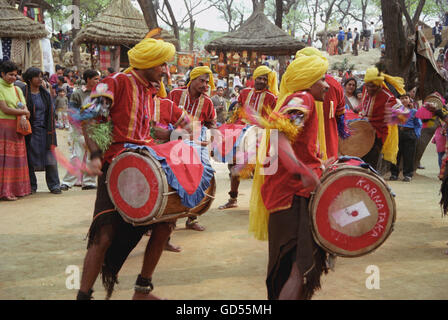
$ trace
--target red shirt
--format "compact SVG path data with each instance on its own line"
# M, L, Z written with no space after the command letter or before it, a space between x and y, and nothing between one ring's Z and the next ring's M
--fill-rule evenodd
M388 129L387 125L391 120L392 108L400 105L394 95L388 90L384 88L379 89L375 96L372 97L368 94L366 89L364 88L362 99L360 106L362 114L367 117L370 123L374 128L376 132L378 138L382 139L383 143L386 139L388 134Z
M319 157L320 152L318 141L318 119L313 96L309 93L304 91L292 94L286 99L282 108L297 105L296 98L300 98L304 101L300 107L305 115L303 128L292 145L296 157L320 177L322 173L322 163ZM277 161L278 167L275 173L271 175L265 175L264 183L261 189L261 193L265 206L270 213L290 208L293 200L293 196L296 195L308 198L312 190L304 187L302 181L293 177L283 165L281 161Z
M216 115L212 100L205 94L201 94L200 97L195 100L192 100L188 91L187 87L182 88L178 88L171 91L168 98L181 108L184 109L187 113L193 117L193 121L200 121L202 126L206 122L212 123L216 121Z
M131 143L141 145L149 145L153 143L150 133L151 110L154 102L152 96L155 89L143 79L141 79L133 70L130 74L117 73L102 80L101 83L106 83L109 91L100 93L93 91L91 97L102 96L109 97L113 101L110 110L110 115L113 126L113 143L104 154L104 161L111 162L115 155L123 150L125 143Z
M160 98L156 96L154 99L154 103L151 107L151 112L152 118L156 123L162 127L167 128L170 123L175 127L181 123L182 119L186 116L186 112L182 109L177 106L173 101L164 98Z
M345 113L345 104L344 91L340 83L330 75L326 75L326 81L330 87L328 92L326 93L325 98L323 102L324 122L325 126L325 136L327 158L333 157L338 158L338 136L337 117Z
M272 93L268 90L264 90L258 91L252 88L246 88L241 90L240 94L238 98L238 104L242 107L246 106L247 104L254 110L259 114L260 114L264 117L268 117L271 111L273 111L276 105L277 97ZM240 118L235 124L244 124Z

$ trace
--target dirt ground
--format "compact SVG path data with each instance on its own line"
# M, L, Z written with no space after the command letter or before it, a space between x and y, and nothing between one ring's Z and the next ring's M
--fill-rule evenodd
M448 219L442 219L438 205L440 184L437 178L437 157L434 145L430 145L421 161L426 170L420 170L411 183L399 181L389 183L392 189L396 193L397 219L393 233L379 249L368 255L356 258L337 258L335 271L323 277L322 288L313 299L448 299L446 287L448 283L448 256L444 254L448 239ZM40 300L74 299L78 290L70 288L71 277L76 276L76 268L81 271L86 248L85 237L91 221L95 196L95 190L82 191L78 186L60 195L53 195L47 191L43 173L38 173L38 192L15 202L0 202L0 242L2 246L0 253L0 299L7 300L35 299ZM248 215L251 181L243 181L240 188L239 209L222 211L216 208L228 199L229 182L226 164L215 163L217 186L216 199L208 212L198 220L207 228L203 233L185 229L185 219L179 220L171 242L182 246L182 252L176 253L165 251L154 275L155 294L168 299L220 300L235 299L266 299L265 278L267 263L267 242L258 241L248 234ZM119 283L112 299L131 299L133 292L133 285L140 269L147 238L144 237L125 263L119 275ZM367 289L366 282L370 274L365 271L370 266L377 266L379 273L379 289ZM59 144L62 151L67 153L66 132L59 131ZM103 299L105 295L99 279L95 285L95 299ZM61 180L65 172L64 168L59 168Z

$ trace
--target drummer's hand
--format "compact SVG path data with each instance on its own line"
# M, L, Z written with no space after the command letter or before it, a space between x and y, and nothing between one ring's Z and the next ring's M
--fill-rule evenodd
M88 175L97 176L103 175L102 174L102 169L101 171L102 166L102 162L101 158L97 157L93 159L92 159L88 165L87 166L87 170Z
M163 128L158 127L154 127L154 133L155 137L159 140L166 141L170 141L171 131Z
M319 178L315 173L310 170L310 173L307 175L300 174L302 175L297 175L295 176L299 176L301 181L302 181L303 185L305 188L314 190L320 183L320 179Z
M335 157L332 157L326 160L322 163L324 169L328 168L336 159Z

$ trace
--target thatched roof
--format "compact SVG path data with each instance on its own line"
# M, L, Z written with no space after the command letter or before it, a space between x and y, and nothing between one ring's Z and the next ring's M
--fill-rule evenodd
M108 7L98 15L98 17L81 29L74 41L81 43L91 43L103 45L135 45L145 37L149 30L142 14L132 4L130 0L112 0ZM173 42L178 41L166 31L162 31L162 36L167 42Z
M298 49L302 49L305 45L297 39L289 35L270 21L262 11L255 11L243 24L238 30L227 34L220 38L213 40L204 47L209 52L213 50L218 51L254 51L268 55L294 55Z
M49 10L54 8L48 3L45 0L15 0L15 3L18 4L22 1L22 5L24 6L36 8L41 8L45 10Z
M22 14L14 7L9 4L6 0L0 0L0 37L18 38L25 39L45 38L48 34L44 24L41 24L30 19L26 17Z

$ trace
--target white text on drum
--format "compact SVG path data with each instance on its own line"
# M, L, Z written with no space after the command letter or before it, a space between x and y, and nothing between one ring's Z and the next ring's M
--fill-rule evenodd
M367 180L361 178L357 181L356 186L361 188L367 193L370 198L375 204L378 210L378 220L376 224L373 228L371 232L371 236L377 237L381 234L384 229L384 225L386 214L384 211L385 205L381 196L377 194L378 190L373 186L371 186Z

